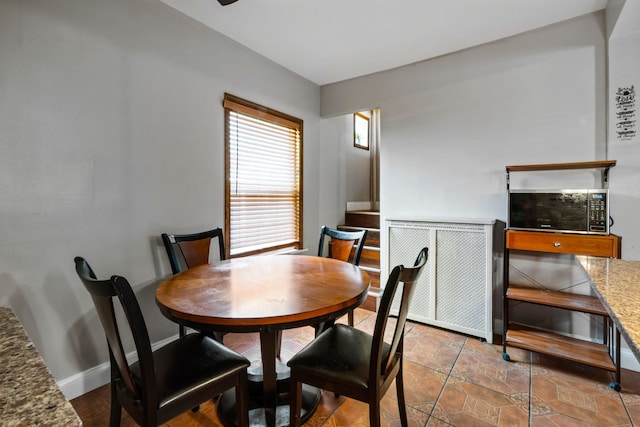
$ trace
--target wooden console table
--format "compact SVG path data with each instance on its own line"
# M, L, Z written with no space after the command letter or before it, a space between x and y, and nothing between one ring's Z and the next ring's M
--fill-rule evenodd
M48 425L71 426L81 426L82 423L72 406L59 389L43 360L26 334L23 327L11 309L6 307L0 307L0 425L7 426Z

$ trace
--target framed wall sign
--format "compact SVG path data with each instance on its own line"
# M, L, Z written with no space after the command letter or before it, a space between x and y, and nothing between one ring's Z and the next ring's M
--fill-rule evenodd
M354 146L358 148L369 150L369 117L363 114L359 113L354 113Z

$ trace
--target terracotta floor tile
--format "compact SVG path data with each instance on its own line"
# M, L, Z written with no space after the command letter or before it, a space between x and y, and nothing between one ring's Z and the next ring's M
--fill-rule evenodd
M450 333L444 333L437 329L432 329L430 334L428 330L415 328L404 337L404 359L442 372L448 374L451 370L464 344L466 337Z
M502 360L502 346L489 344L473 337L409 321L405 329L404 380L409 425L413 427L518 426L545 427L620 426L640 426L640 372L623 370L620 394L608 386L614 375L606 371L507 346L511 362ZM323 392L318 408L305 425L311 427L368 427L368 405L342 396L337 398L330 392ZM110 400L108 384L71 401L86 427L100 427L108 425ZM195 413L188 411L163 426L171 427L222 427L213 401L208 401ZM314 331L310 326L284 331L282 345L282 364L288 359L313 339ZM224 340L225 344L255 361L260 359L259 334L226 334ZM381 403L383 427L400 426L395 386L393 383ZM375 314L358 308L355 313L356 328L371 332L375 324ZM122 427L136 426L123 410ZM346 323L346 316L338 321Z
M389 427L401 427L400 417L397 400L386 395L381 402L381 410L382 414L381 425ZM411 407L407 402L407 411L408 427L423 427L428 417L428 414ZM368 405L367 407L367 415L368 413Z
M342 427L369 427L369 408L367 404L350 399L346 399L344 403L339 407L323 427L331 426ZM399 427L400 425L398 406L396 400L389 397L384 397L381 403L381 413L382 411L381 424L382 427ZM407 414L409 427L421 427L425 425L428 415L422 412L408 409Z
M331 426L340 427L369 427L369 417L368 406L367 404L350 399L346 399L342 405L337 409L331 417Z
M465 343L465 348L470 349L502 359L503 353L503 349L502 344L493 344L477 339L468 339ZM531 352L521 349L509 346L507 346L506 351L509 356L511 361L516 362L520 362L529 364L531 360Z
M467 339L467 336L443 329L417 323L410 323L413 327L405 329L412 334L425 337L427 339L433 340L439 343L448 343L461 348L461 347Z
M547 415L533 415L531 421L531 426L534 427L593 427L594 424L589 423L559 414L549 414Z
M632 423L634 425L640 426L640 403L638 400L638 396L634 394L635 398L630 400L627 396L623 395L623 400L625 407L627 410Z
M328 420L340 405L345 401L345 397L336 397L333 392L322 391L321 400L316 410L310 419L305 424L305 426L314 427L333 425L332 423L327 424Z
M530 386L530 364L512 361L504 361L492 344L480 343L476 340L467 340L456 362L451 375L469 382L506 394L528 394Z
M452 425L448 423L447 423L432 416L431 416L428 421L426 425L426 427L449 427Z
M404 380L405 401L408 406L423 413L430 414L437 399L447 379L447 375L439 371L416 364L411 362L405 361L403 366L404 372L403 376ZM387 394L390 398L397 399L395 382L389 389Z
M630 420L619 393L612 389L608 385L585 378L572 378L568 376L545 375L532 376L532 412L539 416L548 416L552 414L562 415L600 426L614 426L631 425Z
M439 419L456 426L498 426L511 427L528 425L528 399L519 400L489 389L451 377L450 376L432 414Z

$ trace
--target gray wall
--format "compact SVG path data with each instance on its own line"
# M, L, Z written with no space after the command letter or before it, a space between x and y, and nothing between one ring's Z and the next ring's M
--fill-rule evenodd
M319 87L154 0L0 0L0 305L13 307L56 379L71 382L65 392L70 397L96 385L89 379L76 377L108 360L104 339L92 305L73 268L73 256L85 256L101 278L116 274L127 276L137 292L149 324L152 341L159 341L177 333L176 326L161 316L154 302L154 285L171 271L158 236L163 232L190 232L224 225L224 168L223 95L226 91L304 119L304 239L314 248L322 218L320 200L327 211L343 210L333 190L325 191L318 172L337 163L333 147L320 145Z

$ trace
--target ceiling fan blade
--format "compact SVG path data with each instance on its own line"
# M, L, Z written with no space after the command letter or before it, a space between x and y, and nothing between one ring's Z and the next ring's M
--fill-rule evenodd
M224 6L229 5L237 1L238 0L218 0L221 5Z

